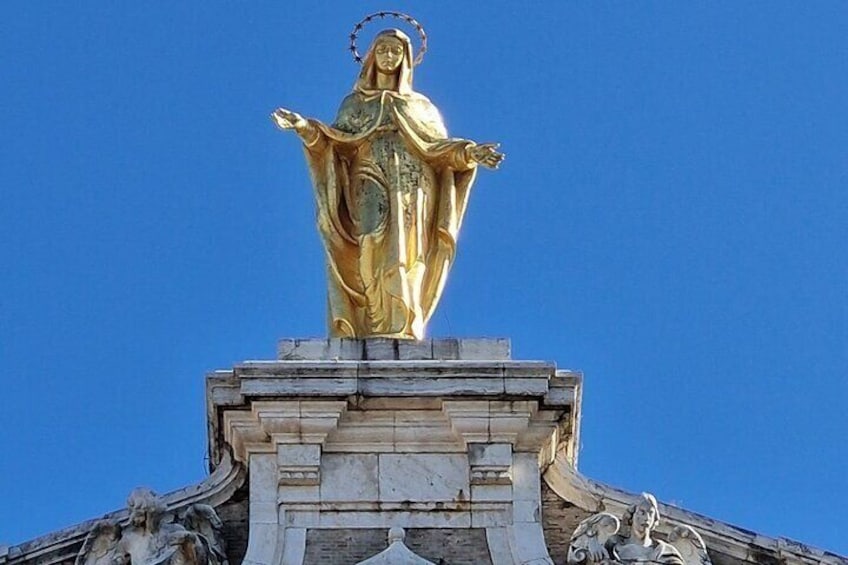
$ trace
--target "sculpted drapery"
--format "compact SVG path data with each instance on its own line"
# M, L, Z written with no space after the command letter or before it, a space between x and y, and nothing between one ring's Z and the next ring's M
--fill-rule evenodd
M456 243L478 162L495 168L503 157L491 144L478 145L465 139L449 138L438 110L427 98L413 90L412 46L408 37L398 30L387 30L378 34L365 57L352 93L345 98L332 126L281 109L272 114L279 127L295 130L302 138L315 192L318 228L326 251L329 329L333 337L362 337L377 336L420 339L440 297L456 250Z

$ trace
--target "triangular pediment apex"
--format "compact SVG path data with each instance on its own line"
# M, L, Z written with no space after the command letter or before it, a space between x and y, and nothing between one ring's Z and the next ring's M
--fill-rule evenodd
M419 556L410 550L404 543L405 533L403 528L396 527L390 529L388 534L389 546L387 549L376 555L360 562L356 565L435 565L434 563Z

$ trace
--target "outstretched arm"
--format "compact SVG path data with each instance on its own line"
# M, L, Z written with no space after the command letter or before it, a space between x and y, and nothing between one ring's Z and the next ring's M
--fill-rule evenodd
M309 121L297 113L281 108L279 108L271 114L271 119L281 130L294 130L301 138L306 145L310 146L317 142L321 132Z

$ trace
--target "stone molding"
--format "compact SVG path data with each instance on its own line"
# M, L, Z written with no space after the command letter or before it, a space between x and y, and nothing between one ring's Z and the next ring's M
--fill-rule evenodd
M507 338L467 338L463 339L449 338L444 339L402 340L387 338L354 339L342 338L310 338L306 339L282 339L278 341L277 360L353 360L357 361L370 360L400 360L404 361L421 360L510 360L511 343Z
M395 361L362 362L348 361L326 362L317 361L249 362L238 365L231 371L218 371L207 376L207 408L210 430L209 452L212 465L220 458L222 445L233 440L237 460L245 460L245 454L239 445L266 443L266 434L255 425L256 416L234 414L236 410L252 409L261 399L304 398L328 397L337 399L400 398L465 397L507 399L533 398L552 408L569 409L572 420L569 424L569 436L560 439L570 442L570 456L576 459L578 422L577 418L579 403L581 375L570 371L557 371L552 363L529 361L419 361L414 363ZM456 425L473 427L473 408L464 406L457 401L445 408L447 414L472 411ZM545 428L544 416L533 416L534 409L528 405L524 409L534 428L542 425L541 433ZM516 410L515 418L522 418ZM528 436L527 442L536 441Z

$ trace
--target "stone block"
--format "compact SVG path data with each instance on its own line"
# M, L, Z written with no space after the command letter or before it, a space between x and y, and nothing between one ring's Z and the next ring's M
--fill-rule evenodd
M294 444L290 445L283 444L277 446L277 459L278 465L287 466L319 466L321 459L321 446L316 444L309 445L307 444L298 445Z
M425 512L396 513L398 516L394 525L408 523L410 528L424 528L428 527L445 528L467 528L471 526L471 512L467 511L446 511L432 510Z
M359 390L361 394L376 396L381 395L407 395L411 396L417 394L429 396L442 395L460 395L458 396L496 394L503 391L503 380L498 377L471 377L465 378L448 375L438 375L434 376L399 371L395 376L387 375L374 376L367 374L359 378Z
M508 512L497 510L471 510L471 526L475 528L485 528L505 526L511 523Z
M378 455L374 454L328 453L322 458L321 467L322 476L321 491L321 501L325 503L330 502L351 502L360 501L369 502L378 500Z
M433 360L455 360L459 359L459 340L450 338L444 339L433 339Z
M508 443L491 444L487 443L470 443L468 446L469 461L472 466L510 466L512 462L512 446Z
M486 542L491 555L492 565L514 565L512 554L509 543L509 535L506 527L490 527L486 529Z
M316 503L320 502L320 487L317 485L306 485L302 486L280 486L277 497L277 501L282 504L291 503Z
M541 512L539 502L535 500L518 500L513 502L513 522L541 522Z
M398 340L389 338L369 338L364 340L365 353L364 358L367 360L397 360L397 354Z
M504 380L505 392L512 395L533 396L544 396L548 391L548 377L506 377Z
M270 376L265 378L250 377L242 380L241 389L242 394L248 396L278 396L282 395L299 396L330 396L335 397L343 395L353 395L357 393L357 383L355 374L345 374L340 372L335 377L311 378L303 376Z
M285 517L284 522L287 527L304 528L308 528L317 527L320 522L320 512L317 510L294 510L285 512Z
M277 354L277 358L281 360L313 360L328 359L328 340L315 338L313 339L282 339L278 341Z
M250 514L251 522L255 523L276 524L278 519L278 505L276 500L266 502L256 501L251 501L249 510Z
M250 565L266 562L270 563L273 558L274 550L277 544L278 527L276 523L260 523L252 524L250 531L246 558L243 563Z
M465 360L506 360L510 359L510 343L509 339L497 338L467 338L458 340L458 359Z
M463 454L409 454L379 454L379 500L391 502L410 501L416 502L437 501L455 501L468 500L470 496L468 457Z
M513 496L516 501L522 500L527 501L538 501L540 497L540 471L538 463L538 455L534 453L515 453L513 467Z
M364 346L362 340L347 338L332 338L328 339L327 358L329 360L361 361L364 357Z
M507 502L512 500L513 495L512 490L512 485L471 485L471 498L472 502Z
M537 523L523 522L510 525L511 548L515 557L519 558L521 563L551 563L541 526Z
M276 459L276 454L259 453L250 454L249 465L249 478L251 486L250 495L251 507L254 502L263 501L275 500L274 495L277 491L278 481Z
M399 340L397 344L398 348L398 360L433 360L433 343L431 339L425 339L420 341L406 340Z
M394 436L394 452L416 452L421 453L434 452L445 453L449 452L458 453L465 453L465 447L455 436L446 417L441 411L429 410L397 410L395 416L393 432Z
M306 542L306 529L302 528L286 528L283 546L283 553L281 563L302 563L305 552Z

